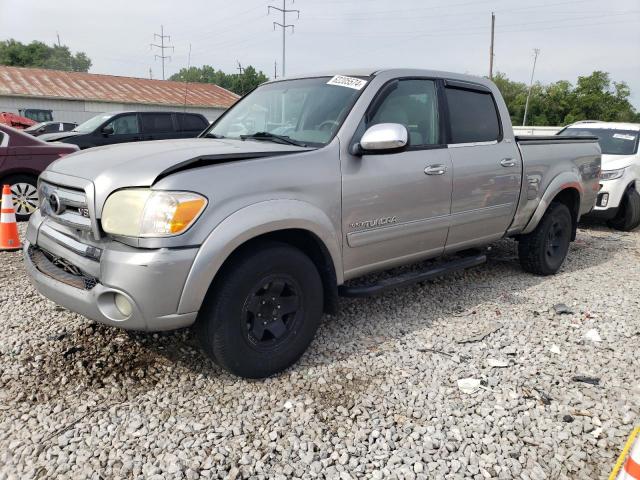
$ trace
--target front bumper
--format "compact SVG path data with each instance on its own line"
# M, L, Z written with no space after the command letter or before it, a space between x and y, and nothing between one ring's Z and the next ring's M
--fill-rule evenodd
M38 210L30 219L23 251L26 270L33 284L40 293L58 304L97 322L130 330L160 331L180 328L193 325L198 312L178 313L178 306L185 282L197 252L198 248L172 249L165 248L149 250L133 248L114 241L107 241L100 245L102 253L98 262L78 253L78 242L57 229L63 236L50 234L55 225L48 225ZM131 305L131 313L125 317L115 305L115 294L123 295ZM59 265L71 265L71 271L81 271L83 276L71 275ZM68 238L67 243L60 239Z

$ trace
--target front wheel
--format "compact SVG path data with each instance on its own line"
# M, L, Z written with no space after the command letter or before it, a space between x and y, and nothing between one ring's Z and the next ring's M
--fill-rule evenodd
M285 244L273 242L240 253L225 267L212 292L208 294L197 321L195 331L204 350L221 366L233 374L247 378L263 378L283 370L295 363L311 343L321 319L323 302L323 289L320 276L313 262L301 251Z
M622 199L619 210L614 218L608 221L608 225L612 228L622 231L632 231L640 225L640 193L633 188L630 188L625 194Z
M567 256L573 228L573 222L571 214L567 206L560 203L552 203L547 210L534 231L521 237L518 244L518 250L521 267L528 272L543 276L555 274L559 270Z
M17 221L27 221L31 215L38 207L37 179L28 175L15 175L5 178L2 183L10 184Z

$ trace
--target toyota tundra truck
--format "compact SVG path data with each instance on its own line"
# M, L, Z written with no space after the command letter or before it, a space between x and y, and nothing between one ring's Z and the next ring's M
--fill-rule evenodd
M540 275L554 274L562 267L579 218L593 208L598 193L601 152L595 136L515 137L504 101L495 85L485 78L427 70L391 69L310 75L267 82L244 97L196 138L107 146L76 153L52 163L39 179L40 207L30 218L23 249L26 268L35 286L46 298L98 322L125 329L159 331L190 327L208 355L232 374L253 378L267 377L292 365L310 345L324 313L335 313L339 296L365 297L485 262L484 247L504 237L515 237L523 270ZM420 262L416 269L393 268ZM387 274L354 279L385 270Z

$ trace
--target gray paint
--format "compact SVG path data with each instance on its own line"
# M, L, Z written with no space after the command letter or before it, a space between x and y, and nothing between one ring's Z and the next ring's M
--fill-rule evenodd
M495 86L486 79L433 71L411 70L378 71L364 90L332 142L318 150L255 141L196 139L135 143L93 149L71 155L55 163L42 176L42 189L59 184L84 191L91 219L86 230L60 224L44 203L43 212L51 226L75 240L104 250L100 262L81 258L63 244L54 245L37 234L43 216L39 213L30 220L27 244L42 245L98 274L104 292L98 291L97 298L83 294L76 298L65 288L59 289L30 265L29 271L39 289L49 297L96 320L114 324L103 311L113 291L120 291L137 306L131 319L117 324L125 328L163 329L181 326L195 318L208 288L223 263L239 245L261 234L284 229L304 229L324 243L334 265L337 285L362 274L433 257L471 247L481 247L498 238L533 230L554 196L564 188L575 188L581 195L581 215L593 207L598 186L600 155L597 143L567 141L561 144L526 144L519 148L514 138L506 108ZM359 156L349 153L354 133L373 97L382 85L397 77L449 78L482 84L493 92L503 124L504 137L498 142ZM148 239L103 237L99 225L103 205L111 191L134 186L198 192L206 196L210 204L192 229L176 237ZM214 163L162 176L163 172L190 159L211 155ZM215 163L216 155L270 153L271 157ZM433 164L444 170L441 175L424 175ZM160 301L152 300L157 290L165 297Z

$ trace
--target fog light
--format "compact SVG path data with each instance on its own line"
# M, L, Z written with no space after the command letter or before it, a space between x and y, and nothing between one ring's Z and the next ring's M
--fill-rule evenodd
M125 317L129 317L132 312L132 306L130 302L129 302L127 298L120 294L116 293L114 297L114 301L117 308L120 313Z
M601 207L605 207L608 205L609 195L608 193L602 193L600 197L600 205Z

